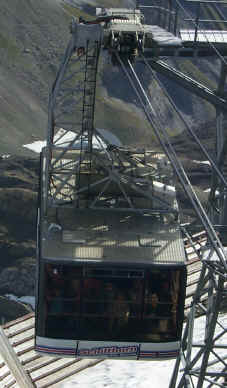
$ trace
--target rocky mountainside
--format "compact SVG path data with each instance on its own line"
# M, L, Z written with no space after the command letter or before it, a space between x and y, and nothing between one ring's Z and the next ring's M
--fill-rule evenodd
M59 61L65 46L65 42L68 38L68 18L62 10L59 1L55 0L36 1L18 0L3 0L1 3L0 24L1 22L0 45L0 86L1 90L0 107L1 112L0 119L0 133L2 141L0 148L0 154L19 154L27 152L21 146L27 142L31 142L35 137L43 137L45 133L47 114L48 91L50 86L54 79Z
M22 147L23 144L30 143L36 139L44 139L46 134L48 98L50 88L56 76L57 70L70 37L69 26L72 17L81 15L89 19L90 15L80 8L72 8L68 3L61 0L44 0L40 1L32 0L2 0L1 5L0 22L2 26L0 36L0 86L1 90L0 101L0 135L2 140L0 146L0 155L6 154L31 155L30 151ZM141 131L137 136L138 140L143 136L146 125L142 116L135 114L132 104L124 103L118 98L112 98L106 90L102 75L99 82L97 101L97 124L102 128L108 128L113 119L111 129L116 128L119 134L119 122L122 122L121 128L125 128L125 132L138 125ZM83 2L83 8L94 15L95 9ZM103 66L111 73L113 69L111 64L107 63ZM104 5L114 5L115 1L102 1ZM130 2L123 0L122 4L127 6ZM123 81L119 77L118 85Z
M47 121L48 94L57 72L58 67L70 37L69 26L72 17L81 15L87 19L95 14L95 6L133 7L136 0L44 0L40 1L32 0L2 0L1 5L0 22L2 26L0 36L0 86L1 90L0 101L0 135L2 140L0 146L0 155L8 154L31 155L31 151L26 150L22 145L45 137ZM96 114L95 118L96 126L109 129L118 136L124 144L153 144L154 138L150 125L146 121L133 91L121 69L112 65L109 57L105 51L100 59L100 69L97 90ZM198 130L202 124L213 121L215 117L215 111L211 105L187 92L170 81L163 78L162 80L176 104L189 124ZM139 63L135 66L147 86L154 106L161 114L163 124L167 126L169 133L173 136L184 131L184 125L170 107L168 102L162 91L143 64ZM170 61L174 66L206 84L212 88L216 87L219 64L216 59L204 60L175 59ZM149 13L146 18L146 23L150 23Z
M37 159L15 157L11 157L7 159L0 159L0 259L0 294L17 292L15 293L20 296L25 295L34 295L35 266L35 254L36 248L35 244L36 228L36 215L38 183L38 173L39 163Z

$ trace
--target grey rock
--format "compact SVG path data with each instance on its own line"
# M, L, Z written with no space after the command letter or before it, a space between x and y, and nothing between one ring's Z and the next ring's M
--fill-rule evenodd
M35 276L36 272L35 267L35 263L31 263L16 267L12 267L6 268L0 273L0 290L1 294L12 293L18 296L22 296L27 295L31 296L34 295L35 285Z
M11 321L25 315L26 314L30 312L31 312L31 308L30 308L26 305L19 302L13 300L9 300L8 298L1 296L0 297L0 324L3 324L9 321Z

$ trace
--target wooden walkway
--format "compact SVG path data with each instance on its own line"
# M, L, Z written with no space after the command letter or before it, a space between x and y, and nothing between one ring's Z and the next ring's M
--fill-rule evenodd
M34 326L35 320L34 313L32 313L4 325L0 334L0 388L26 388L35 387L39 388L58 387L62 386L61 382L65 381L82 370L95 365L102 361L94 359L65 358L41 356L34 351Z

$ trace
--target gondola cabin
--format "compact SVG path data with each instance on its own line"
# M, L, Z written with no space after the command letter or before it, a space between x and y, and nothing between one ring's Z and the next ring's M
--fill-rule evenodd
M80 200L78 205L78 194L74 193L75 197L70 204L59 199L45 210L46 194L46 171L48 150L44 148L41 158L41 181L38 223L38 269L35 348L39 353L64 357L108 358L138 360L156 360L174 358L178 355L182 330L186 281L185 252L177 217L169 213L169 209L177 209L175 190L173 186L160 183L151 165L151 156L147 155L148 168L141 163L135 168L140 156L126 152L127 161L117 165L116 158L114 163L116 175L125 169L125 176L124 190L111 178L104 192L103 180L109 176L107 150L102 151L96 150L91 172L83 166L80 170ZM150 191L154 197L143 195L141 189L135 190L136 182L143 188L142 175L147 177L149 169L152 170L152 183ZM127 174L130 168L130 157L133 162L130 174L131 183L134 174L134 184L127 188L128 204L126 198ZM74 150L71 159L75 161L79 156L79 151ZM98 157L102 160L104 166L96 165ZM57 190L57 181L49 190ZM85 191L89 179L89 196ZM99 193L99 180L102 189ZM58 159L57 154L51 157ZM112 155L117 150L113 148ZM134 207L130 207L133 201Z

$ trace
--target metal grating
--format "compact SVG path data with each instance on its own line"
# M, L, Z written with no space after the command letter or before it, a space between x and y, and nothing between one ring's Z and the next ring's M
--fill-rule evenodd
M227 31L217 30L197 30L199 31L182 29L180 31L180 36L183 42L194 42L192 41L200 42L209 43L207 42L214 43L227 43Z

